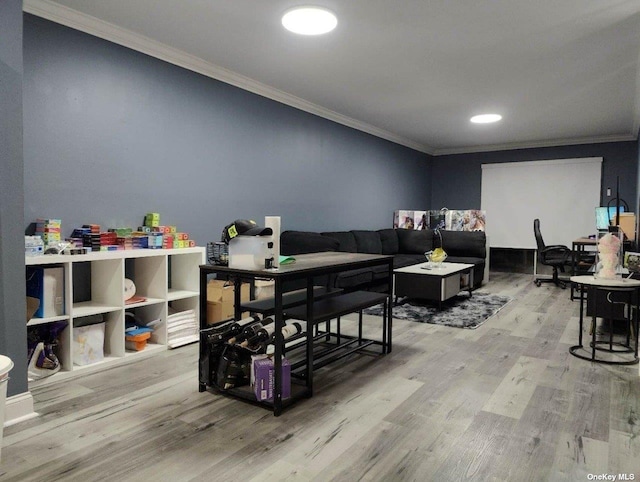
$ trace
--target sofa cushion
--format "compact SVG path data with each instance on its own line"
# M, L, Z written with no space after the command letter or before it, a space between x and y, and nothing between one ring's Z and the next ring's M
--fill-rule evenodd
M449 256L460 256L469 257L486 258L486 237L485 232L477 231L451 231L441 230L440 233L442 237L442 247Z
M405 267L417 264L426 262L427 261L424 255L410 254L400 254L394 256L393 265L394 265L394 269L399 268Z
M374 266L370 268L372 272L373 280L379 280L387 278L388 274L388 269L389 269L387 265L377 265L379 266Z
M333 238L323 236L318 233L297 231L285 231L281 233L280 242L280 250L282 255L292 255L308 253L312 253L330 251L338 251L339 247L339 242Z
M337 274L334 284L335 288L347 289L366 284L371 283L373 279L373 274L371 268L361 268L359 269L341 272Z
M354 236L356 243L358 253L375 254L382 254L382 245L380 237L377 231L357 230L352 230L351 232Z
M320 235L338 240L339 244L338 251L343 252L357 252L357 246L355 238L352 232L346 231L341 232L324 232Z
M399 247L398 236L395 229L389 228L391 229L384 229L376 231L380 235L381 246L382 250L381 253L387 255L394 255L399 253Z
M405 254L422 254L433 249L433 231L429 229L425 230L396 229L399 243L399 252Z

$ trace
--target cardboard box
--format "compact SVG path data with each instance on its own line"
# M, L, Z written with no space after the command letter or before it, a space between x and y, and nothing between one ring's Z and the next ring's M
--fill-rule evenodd
M234 317L234 285L226 281L214 280L210 280L207 285L207 323L211 324ZM249 284L244 282L241 286L241 300L245 302L250 300ZM242 313L242 318L250 315L247 313Z
M635 241L636 236L635 235L636 217L634 213L620 213L620 220L618 224L620 228L624 233L629 240ZM617 219L614 214L613 219L613 223L615 226Z
M274 395L274 387L275 383L274 378L274 363L272 358L257 358L253 360L253 387L255 396L258 401L273 401ZM291 370L290 363L286 358L282 358L282 399L290 398L291 394Z
M232 317L233 313L225 318L223 315L222 304L223 303L207 301L207 324L211 325Z

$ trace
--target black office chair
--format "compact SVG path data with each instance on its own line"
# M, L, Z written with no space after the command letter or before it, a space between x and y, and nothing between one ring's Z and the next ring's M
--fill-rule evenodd
M534 283L539 287L544 282L551 282L563 289L566 289L566 283L558 278L558 272L564 272L564 266L568 264L571 256L571 251L567 246L559 245L546 246L543 240L540 230L540 223L539 219L534 219L534 234L536 239L538 254L538 260L541 264L553 267L553 274L552 278L535 278Z

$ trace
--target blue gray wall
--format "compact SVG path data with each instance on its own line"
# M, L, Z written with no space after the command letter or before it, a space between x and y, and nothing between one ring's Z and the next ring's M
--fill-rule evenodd
M160 212L161 224L176 225L179 230L189 232L199 245L219 239L222 227L237 218L250 218L262 223L265 215L281 215L283 229L329 230L391 227L394 209L427 207L430 197L429 156L281 104L97 38L30 15L25 15L24 36L25 202L25 225L40 217L62 218L64 235L83 223L98 223L105 227L138 226L145 212Z
M0 354L8 356L14 361L15 366L10 374L8 392L10 396L27 391L25 299L25 284L19 281L24 279L23 197L22 96L23 65L22 44L23 33L22 26L22 0L1 0L0 5L0 234Z
M636 198L634 204L636 207L636 213L640 213L640 132L638 132L637 147L637 160L636 165L637 169L636 190ZM636 217L636 227L637 233L640 233L640 215Z
M636 205L638 182L638 141L607 143L487 152L441 156L433 158L432 167L434 175L431 193L431 208L468 209L479 208L481 199L481 164L489 163L541 160L589 157L603 157L603 170L601 200L605 205L611 198L606 196L606 187L612 187L612 195L615 195L616 179L620 177L620 197L626 201L631 209ZM437 179L444 179L448 181L440 183Z

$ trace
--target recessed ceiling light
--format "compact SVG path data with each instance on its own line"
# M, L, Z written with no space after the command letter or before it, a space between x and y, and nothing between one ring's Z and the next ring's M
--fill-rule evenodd
M282 25L288 30L295 33L303 35L318 35L330 32L337 26L337 18L332 12L324 8L307 6L308 7L296 7L286 12L282 18Z
M492 123L500 121L502 118L502 116L498 114L480 114L482 115L478 115L471 117L470 121L473 123L478 123L482 124L487 123Z

